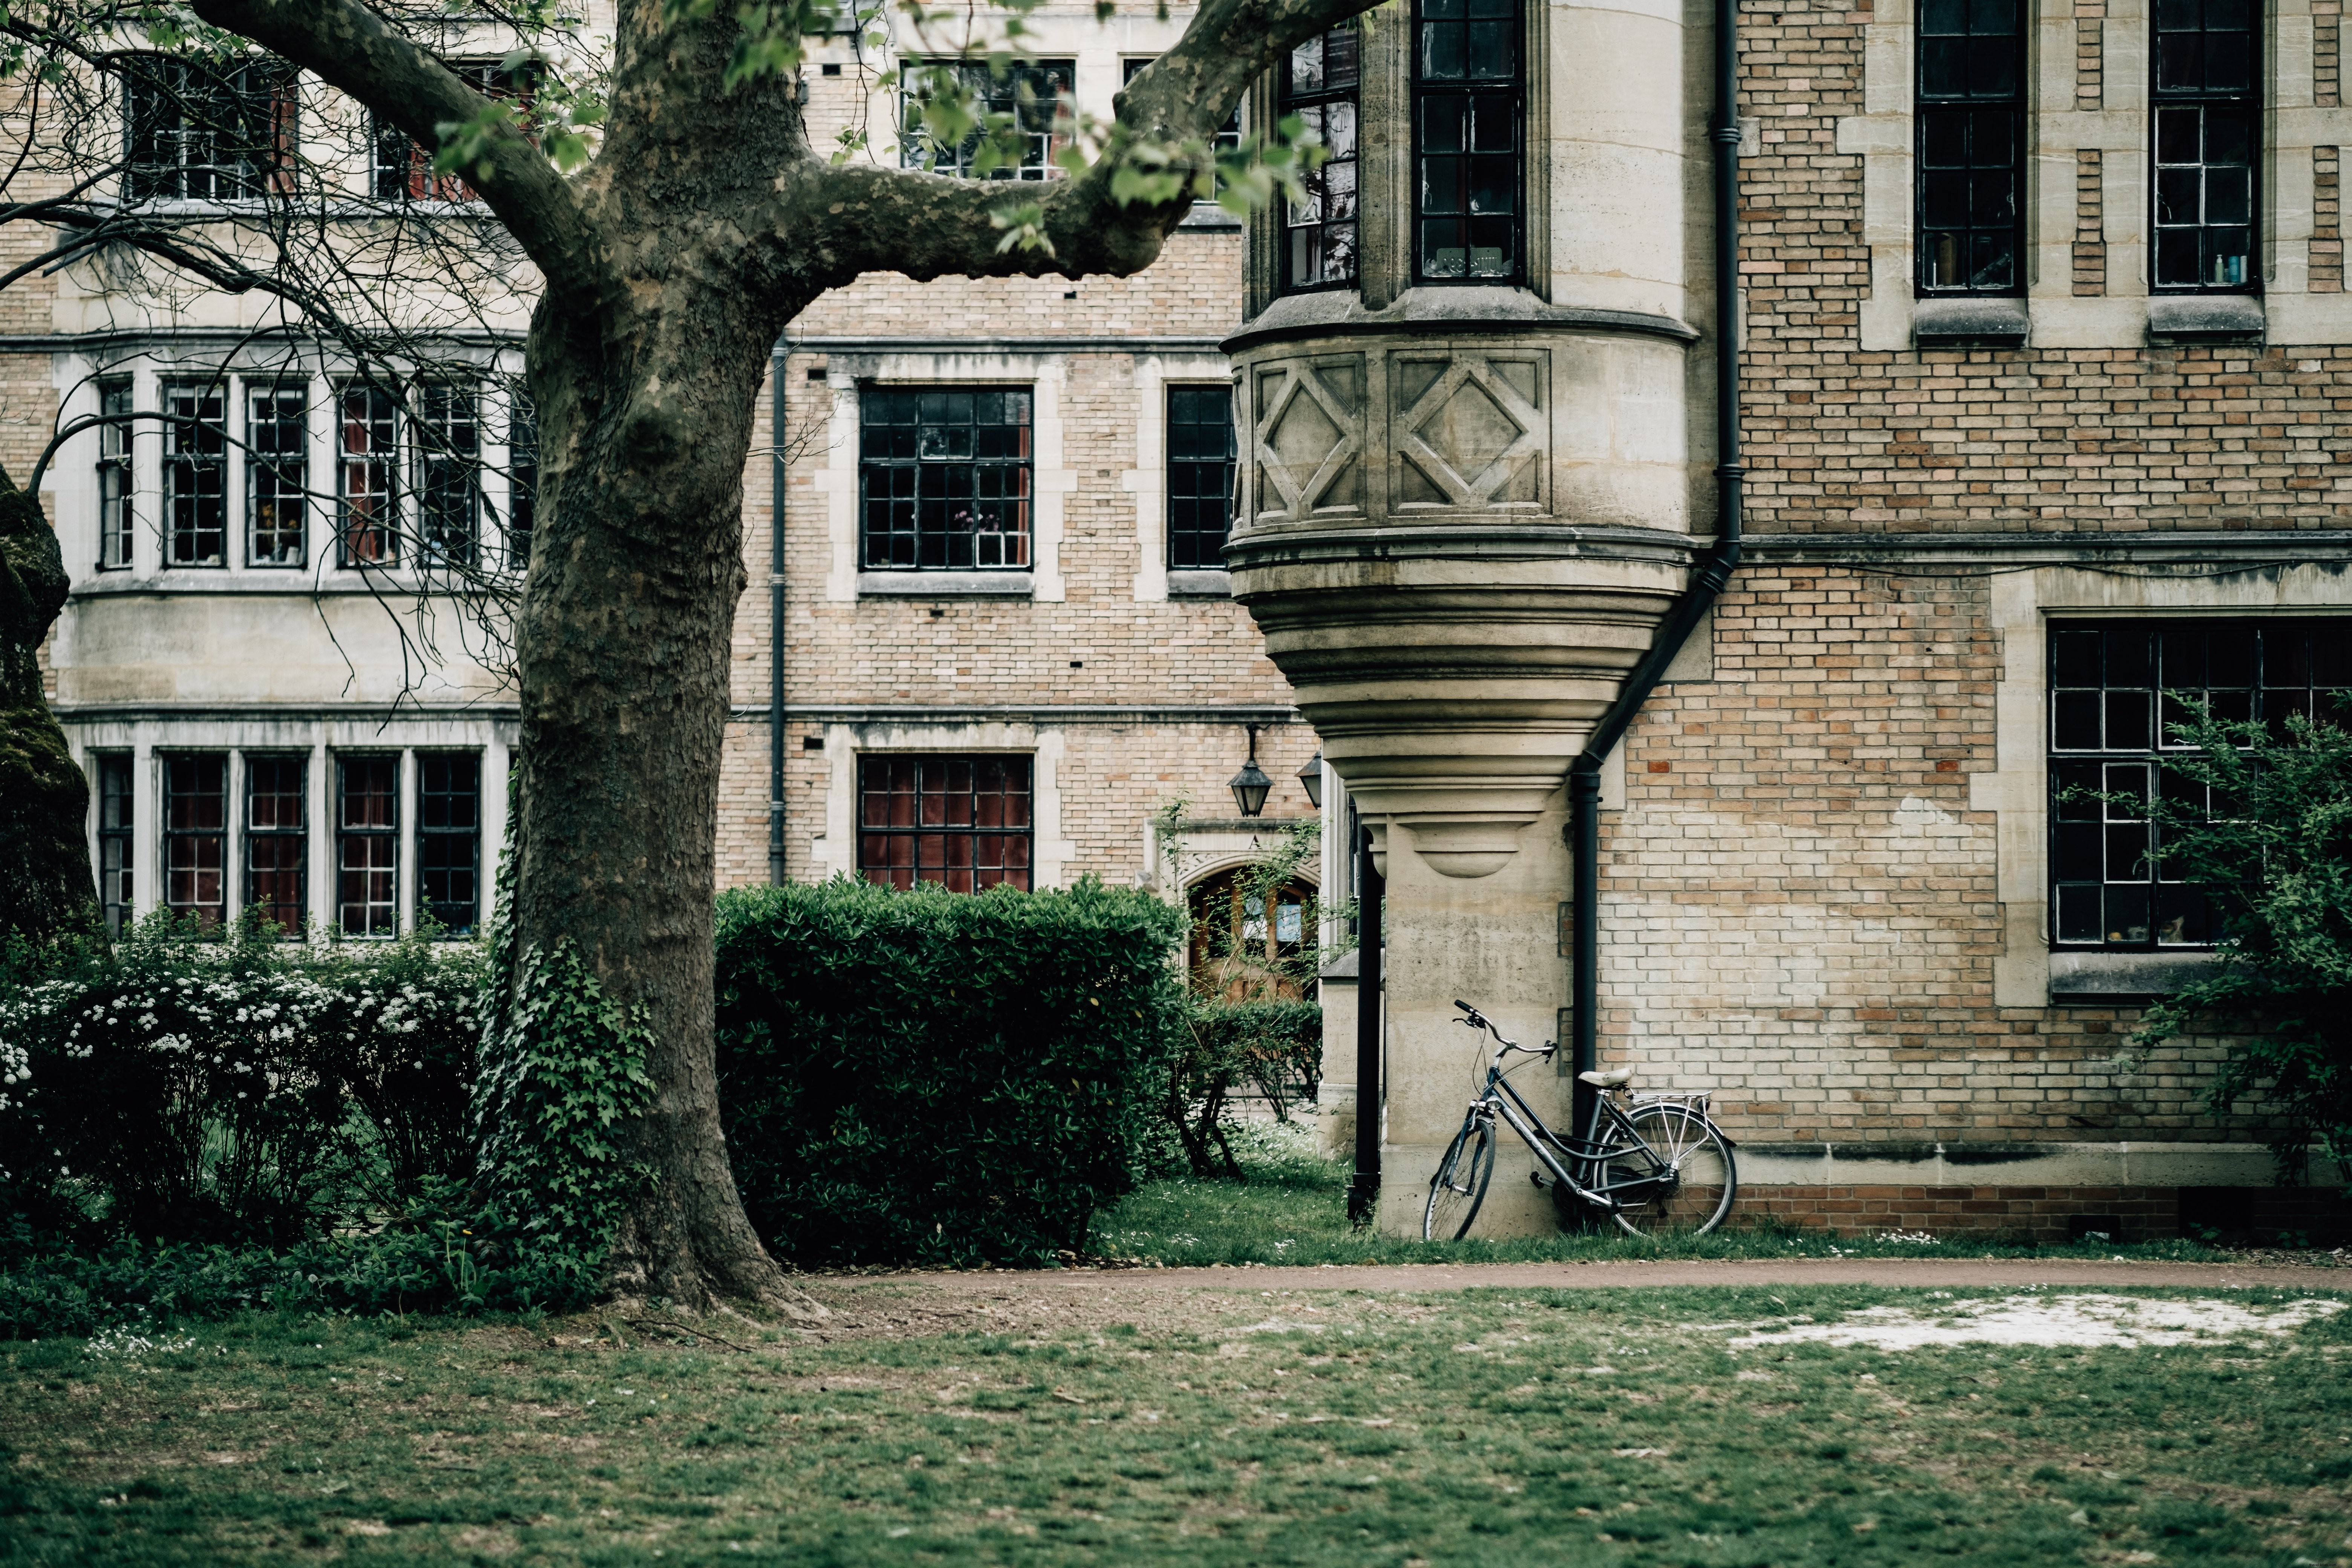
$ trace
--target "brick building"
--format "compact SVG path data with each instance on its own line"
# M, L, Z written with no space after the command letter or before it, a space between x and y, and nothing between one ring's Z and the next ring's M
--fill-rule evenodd
M2337 18L2287 4L2159 10L2095 4L1738 5L1736 121L1716 100L1717 31L1704 7L1641 14L1496 6L1506 26L1463 58L1442 0L1422 0L1418 28L1373 29L1362 47L1364 247L1341 286L1301 274L1280 218L1261 220L1238 358L1247 471L1234 578L1383 850L1390 892L1383 1223L1408 1223L1472 1079L1449 999L1480 996L1519 1038L1570 1037L1566 800L1549 791L1720 534L1710 121L1736 127L1745 558L1607 760L1600 811L1598 1058L1654 1089L1707 1089L1739 1148L1745 1209L1846 1227L2169 1233L2179 1225L2311 1224L2332 1208L2273 1194L2261 1106L2216 1115L2202 1097L2221 1041L2178 1041L2115 1066L2145 1000L2209 959L2202 908L2144 868L2145 831L2053 808L2069 781L2136 788L2163 759L2151 692L2181 688L2275 716L2352 680L2345 469L2352 321L2339 281ZM1519 1224L1548 1223L1509 1147L1494 1189ZM1453 167L1465 144L1495 154L1464 220Z
M1211 874L1311 809L1295 775L1316 750L1221 569L1234 465L1223 336L1240 320L1240 224L1204 203L1150 273L1129 280L910 283L879 276L825 298L777 348L744 491L749 589L736 616L737 673L722 789L720 876L729 884L847 874L1045 888L1093 874L1123 885ZM515 711L496 636L470 630L479 597L440 592L435 463L463 490L466 564L492 574L522 560L535 440L517 379L529 285L478 278L467 328L436 337L434 371L382 391L330 345L279 328L267 301L79 262L7 290L0 458L20 477L62 430L40 482L75 578L75 596L46 654L57 711L94 783L93 843L116 921L167 907L227 920L247 906L359 935L406 929L430 912L459 932L478 924L494 885ZM479 218L462 184L433 176L352 105L307 79L252 83L224 84L225 119L257 91L299 141L300 174L256 174L247 151L121 127L153 195L257 216L281 186L331 194L420 234L460 232ZM1108 119L1120 84L1181 31L1145 8L1107 25L1070 5L1034 17L1039 61L986 87L1035 132L1013 174L1047 177L1055 112ZM806 76L812 136L872 125L870 157L956 166L971 153L900 135L901 97L867 42L843 34L816 43ZM1278 782L1263 816L1239 819L1225 785L1251 749ZM1180 843L1151 830L1154 814L1179 797L1191 804ZM922 831L860 833L863 814L894 810ZM48 237L18 224L0 240L30 256Z
M1746 0L1735 50L1745 557L1608 756L1601 794L1598 1057L1656 1087L1707 1088L1740 1146L1746 1211L1855 1227L2166 1230L2273 1209L2262 1108L2210 1112L2200 1092L2220 1042L2179 1042L2116 1068L2139 1005L2208 952L2197 910L2140 868L2128 833L2053 816L2057 787L2160 764L2152 692L2188 685L2270 713L2348 682L2344 477L2352 301L2342 289L2337 15L2293 0L2160 12L2116 0L1825 9ZM1472 995L1522 1039L1571 1032L1566 781L1718 542L1715 25L1706 6L1636 11L1504 0L1402 0L1303 48L1252 94L1253 113L1301 116L1332 148L1309 201L1237 223L1205 205L1137 279L924 284L873 276L819 302L780 343L751 472L719 857L728 882L845 875L1048 887L1087 874L1178 891L1307 808L1296 773L1327 756L1325 885L1344 883L1347 822L1374 832L1388 882L1385 1223L1410 1225L1469 1079L1450 999ZM478 917L497 846L512 710L494 660L451 637L420 688L370 584L404 562L345 568L345 489L379 456L331 356L257 353L254 300L133 298L88 262L0 293L0 456L19 474L62 419L169 401L299 448L313 478L307 546L274 560L248 458L180 450L165 426L69 437L43 480L77 585L50 655L59 715L94 777L98 864L122 911L269 902L355 931ZM1106 116L1124 75L1175 39L1179 22L1052 5L1033 16L1026 100ZM485 551L527 502L528 431L503 400L522 320L490 308L471 337ZM812 125L897 158L900 106L863 43L841 37L809 63ZM1276 793L1263 819L1227 815L1250 724ZM1491 1224L1549 1223L1507 1163ZM1150 820L1181 796L1195 830L1171 862ZM215 472L216 541L178 504ZM366 133L344 128L353 189L372 179ZM1045 121L1020 176L1051 177Z

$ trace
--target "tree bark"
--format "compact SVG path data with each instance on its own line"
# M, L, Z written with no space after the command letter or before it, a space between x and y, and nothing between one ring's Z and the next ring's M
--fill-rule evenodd
M89 921L93 909L93 881L86 838L88 784L45 700L37 651L67 600L68 583L56 535L35 497L18 489L0 472L0 937L17 935L37 941Z
M703 1310L722 1294L787 1305L799 1301L750 1226L733 1181L719 1118L713 1029L715 832L735 605L742 591L741 479L769 339L740 327L733 299L686 284L671 289L660 313L604 331L546 305L533 328L530 360L549 462L520 627L521 731L515 921L522 951L572 941L607 993L646 1009L656 1101L634 1141L656 1179L622 1231L613 1261L615 1289Z
M795 1297L750 1227L732 1179L718 1111L713 1035L715 826L735 605L742 591L741 483L757 394L778 334L817 295L874 269L910 276L1129 274L1149 265L1192 203L1189 193L1150 206L1115 200L1112 158L1071 179L1014 185L853 163L836 168L811 150L789 76L723 85L738 21L669 15L661 0L619 0L610 114L600 154L578 179L562 181L511 126L497 134L473 184L545 273L527 358L542 437L540 505L518 637L522 713L514 915L521 952L573 942L610 997L647 1014L658 1100L635 1138L656 1179L623 1229L613 1262L614 1286L702 1309L721 1294L792 1304ZM467 121L483 101L424 48L357 0L194 0L205 20L254 39L379 110L427 146L442 122ZM1366 7L1369 0L1206 0L1182 40L1119 95L1121 136L1204 149L1252 79L1299 41ZM992 213L1013 199L1036 203L1048 248L1004 250Z

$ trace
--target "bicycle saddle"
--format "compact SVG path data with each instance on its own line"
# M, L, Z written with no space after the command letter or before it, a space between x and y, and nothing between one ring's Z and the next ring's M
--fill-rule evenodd
M1605 1071L1587 1071L1578 1075L1579 1080L1601 1089L1612 1089L1623 1088L1633 1080L1633 1073L1630 1068Z

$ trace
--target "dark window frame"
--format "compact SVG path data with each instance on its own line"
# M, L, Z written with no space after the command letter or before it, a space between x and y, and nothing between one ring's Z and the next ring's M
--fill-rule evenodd
M2148 277L2151 292L2161 294L2259 294L2262 290L2262 169L2265 144L2263 58L2266 17L2260 0L2161 0L2150 18L2149 220ZM2226 259L2226 250L2208 250L2208 237L2242 230L2242 278L2218 282L2204 279L2208 259ZM2230 174L2242 167L2244 222L2208 223L2217 195L2226 211L2234 200ZM2198 277L2187 282L2166 273L2177 261L2182 234L2195 236ZM2187 225L2164 221L2193 181L2199 221ZM2179 158L2179 126L2194 115L2195 158ZM2213 12L2222 11L2225 24L2231 7L2243 8L2244 28L2210 26ZM2243 156L2242 165L2227 157L2233 137ZM2179 26L2193 12L2198 26ZM2218 127L2222 156L2214 155Z
M123 69L124 199L128 205L181 201L222 205L290 195L298 193L300 125L299 72L290 63L267 55L247 56L228 66L157 55L141 55Z
M866 385L860 384L859 557L862 571L914 573L1026 572L1034 571L1034 388L1029 385ZM993 510L1011 513L1015 526L984 527ZM982 541L998 540L998 561L983 561ZM925 526L930 510L943 526L963 517L968 527ZM988 451L1009 442L1017 451ZM958 431L969 436L959 453ZM960 515L952 510L960 502L970 503Z
M416 752L416 896L420 921L428 914L440 924L444 936L453 940L472 937L481 920L481 878L482 755L478 751L420 751Z
M288 936L302 936L308 921L309 791L308 752L248 752L243 756L243 903L247 909L261 909ZM292 898L268 880L291 873ZM259 847L271 845L270 864L263 865ZM291 767L292 789L276 770ZM283 816L289 804L294 816L290 825ZM263 810L265 796L271 805ZM276 785L265 791L264 783Z
M1527 279L1527 23L1520 0L1414 0L1411 49L1410 164L1412 178L1411 275L1420 284L1469 287L1515 287ZM1431 269L1433 225L1460 223L1465 228L1459 248L1463 270L1458 273ZM1487 162L1508 158L1509 212L1478 211L1479 191ZM1472 271L1481 236L1493 237L1497 220L1509 239L1510 258L1501 272ZM1459 100L1466 119L1454 121L1459 149L1431 148L1427 143L1433 120L1444 103ZM1475 68L1482 25L1488 39L1499 36L1509 48L1509 69L1499 75ZM1429 213L1430 198L1449 178L1438 172L1440 159L1449 163L1459 212ZM1508 124L1508 154L1478 146L1498 111ZM1460 74L1446 74L1455 44L1442 29L1459 28ZM1443 8L1459 15L1433 15Z
M1351 19L1298 45L1279 65L1278 118L1298 117L1333 151L1321 166L1300 176L1310 203L1305 209L1285 199L1274 204L1281 293L1316 292L1357 287L1360 274L1362 204L1360 149L1361 34ZM1310 236L1320 237L1325 257L1335 235L1345 244L1344 262L1303 279L1299 246ZM1333 43L1344 37L1348 60L1345 79L1333 81ZM1299 72L1310 68L1318 73L1312 86L1298 86Z
M209 929L218 929L228 918L231 888L228 755L226 752L185 751L166 752L162 758L163 784L162 906L178 916L194 915ZM181 897L184 887L192 894L200 893L205 877L211 877L215 898ZM184 885L183 877L195 879Z
M400 928L400 840L404 765L400 752L336 753L331 819L335 835L335 929L343 936L374 940L396 938ZM363 799L385 801L384 821L352 821L353 767L390 766L389 790L363 789ZM377 899L373 883L361 885L362 898L352 898L353 876L382 879L388 897ZM352 850L365 849L361 865L352 865ZM354 908L362 912L356 929L351 918Z
M1026 890L1033 887L1034 868L1034 757L1026 753L866 753L856 758L858 872L866 879L903 889L931 880L954 891L978 891L1003 883ZM986 822L993 801L997 820Z
M1170 383L1165 388L1166 558L1169 570L1223 570L1223 547L1232 530L1238 458L1231 383L1203 384ZM1215 401L1223 409L1222 452L1212 456L1200 439L1188 440L1181 432L1215 430L1217 422L1179 416L1192 406ZM1203 548L1213 531L1200 526L1201 516L1213 504L1218 521L1212 545Z
M902 75L941 65L954 71L972 91L983 114L1014 113L1025 146L1019 163L991 169L986 178L1003 181L1041 181L1064 177L1064 172L1053 160L1071 138L1056 127L1061 105L1066 100L1075 111L1076 59L1068 57L1013 61L1000 76L986 60L912 61L901 67ZM903 85L900 91L899 147L901 166L968 178L982 138L977 130L952 149L939 145L923 131L919 110L922 94Z
M1234 153L1238 151L1242 138L1242 117L1246 102L1245 98L1243 103L1238 104L1211 140L1212 152ZM1130 56L1122 58L1122 89L1133 81L1141 71L1158 59L1159 56ZM1216 183L1220 192L1225 187L1221 177ZM1213 197L1207 205L1214 205Z
M2148 861L2162 847L2153 827L2121 805L2084 797L2075 792L2128 793L2161 789L2174 800L2197 801L2200 789L2164 768L2165 758L2189 752L2166 732L2182 716L2168 693L2204 694L2219 717L2280 721L2292 704L2309 711L2322 691L2352 690L2352 617L2187 618L2153 617L2052 621L2047 628L2045 723L2049 938L2053 952L2200 952L2212 947L2211 921L2200 898Z
M416 538L420 557L426 564L471 567L479 558L481 519L482 428L479 388L472 383L437 380L424 383L415 388L415 407L406 425L411 440L417 510Z
M372 110L370 120L370 190L378 201L453 204L478 202L481 198L468 183L455 174L438 174L433 168L436 153L415 142L406 132ZM545 68L538 61L523 61L509 70L499 58L445 61L446 68L488 100L519 103L518 123L530 134L533 106Z
M132 384L128 379L115 378L97 383L100 416L107 421L97 427L99 452L97 463L100 543L96 569L102 571L130 570L135 562L135 479Z
M1916 291L1918 297L2021 298L2027 284L2026 181L2027 5L2021 0L1923 0L1915 26L1915 117L1914 233L1916 237ZM1985 283L1971 281L1980 266L1974 253L1996 248L2006 242L2006 280ZM2006 224L1980 220L1978 205L1992 184L2005 181L2010 214ZM1931 204L1940 207L1957 198L1965 214L1958 223L1932 223ZM1942 235L1956 237L1951 262L1960 281L1943 281ZM1983 144L1996 139L2006 143L2006 158Z
M163 564L170 569L218 570L227 567L227 412L230 388L225 381L168 384L163 390L164 436L163 475L164 536ZM209 556L202 552L206 539L214 545Z
M539 466L539 435L535 405L519 377L507 384L508 483L508 514L505 520L505 547L509 566L520 569L527 566L535 519Z
M110 939L117 939L135 917L136 795L135 757L129 752L96 752L97 854L95 868L101 913Z
M302 568L308 565L309 381L267 382L257 379L244 384L245 460L246 566L268 569ZM268 527L264 527L265 507L291 508L295 518L290 526L276 512ZM258 412L265 399L270 407L266 418ZM285 536L294 536L289 552Z
M394 568L402 563L403 473L400 455L405 420L399 398L390 389L363 382L348 382L334 385L334 438L337 565L342 568ZM364 432L365 447L353 447L354 432ZM354 489L354 480L364 475L369 481L365 489Z

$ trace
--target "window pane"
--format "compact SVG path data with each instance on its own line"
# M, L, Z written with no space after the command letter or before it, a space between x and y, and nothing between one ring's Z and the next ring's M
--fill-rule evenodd
M862 419L868 436L891 438L863 440L864 564L873 570L899 568L1018 570L1030 566L1030 395L1024 389L931 389L915 393L872 389L863 397Z
M898 756L859 759L860 870L868 879L904 889L927 881L957 891L975 891L1003 882L1025 889L1030 886L1028 844L1030 760L1026 757Z

